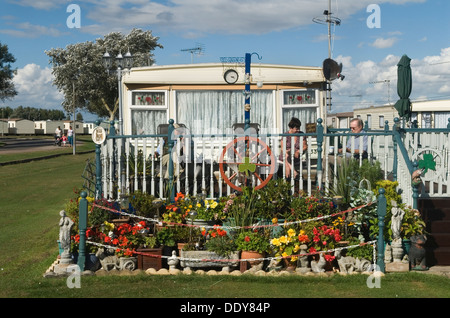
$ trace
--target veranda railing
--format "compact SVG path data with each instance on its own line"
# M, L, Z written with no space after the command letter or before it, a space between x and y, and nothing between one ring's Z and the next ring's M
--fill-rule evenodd
M96 150L97 179L96 184L96 194L109 199L120 199L120 195L132 193L137 190L150 193L161 198L168 198L178 191L193 194L201 193L210 199L229 194L241 185L238 176L238 167L245 155L236 154L237 149L245 137L254 138L262 142L251 145L253 152L261 154L255 161L261 163L257 168L257 176L253 175L247 182L254 186L260 186L271 173L274 179L279 178L288 179L293 189L301 189L310 194L316 188L328 190L333 186L329 177L334 171L330 171L329 160L336 161L338 145L345 145L349 137L352 142L352 154L354 150L354 139L359 135L350 133L346 130L329 129L325 134L321 119L318 119L315 133L289 135L268 133L229 134L174 134L173 119L169 123L169 131L167 135L143 135L115 136L113 126L105 143ZM446 129L406 129L401 127L397 118L391 131L387 121L384 130L367 130L368 140L368 159L372 162L379 160L385 179L398 180L403 202L416 207L417 197L448 196L450 183L450 126ZM301 144L305 138L309 148L299 162L291 168L299 172L298 178L287 178L286 161L280 154L286 152L286 137L299 138ZM173 156L168 156L168 163L163 162L162 157L154 154L164 138L167 142L168 153L177 153L183 172L178 173L173 164ZM422 171L422 183L414 184L411 176L414 171L421 171L423 164L427 164L431 154L432 159L431 168ZM221 164L227 151L235 154L236 165L228 165L225 169ZM180 137L188 141L181 147ZM290 162L294 162L293 151Z

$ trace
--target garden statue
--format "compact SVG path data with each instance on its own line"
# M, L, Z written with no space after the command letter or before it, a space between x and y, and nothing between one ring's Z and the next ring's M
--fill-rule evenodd
M391 210L392 214L391 225L392 235L392 239L394 240L401 239L401 226L403 218L406 212L397 206L397 202L395 200L391 200L392 208Z
M403 255L402 241L401 234L401 227L404 215L405 215L405 211L398 207L396 200L391 200L392 208L391 210L392 214L391 222L392 238L392 243L391 243L393 262L401 262Z
M392 249L390 245L391 244L386 243L384 257L384 262L387 263L391 263L392 261Z
M335 256L337 260L339 267L340 272L342 273L346 273L351 274L355 270L355 266L356 260L354 257L350 256L346 256L346 252L342 253L343 252L340 248L335 251Z
M175 270L179 262L179 260L177 256L176 257L176 252L174 249L172 252L172 256L168 258L167 263L169 266L169 270Z
M307 245L303 244L301 245L300 246L300 255L302 255L303 256L299 256L298 261L299 267L295 270L302 273L303 273L311 271L312 270L308 267L309 263L308 262L307 247L308 249Z
M70 252L71 246L71 230L74 224L74 223L70 218L66 216L66 211L61 209L60 214L61 218L59 224L60 228L59 237L60 244L63 251L61 254L61 258L60 262L63 264L68 264L72 263L72 260Z
M411 237L411 246L409 252L409 259L411 270L417 270L421 271L428 270L428 268L426 265L426 251L424 247L427 239L426 235L420 234L422 235L416 235Z
M118 257L114 254L114 249L110 249L111 251L106 250L106 252L104 248L99 248L96 253L96 255L100 261L101 265L104 270L108 271L112 269L119 269L119 261Z
M317 260L312 260L311 263L311 267L312 271L317 273L324 272L325 270L324 268L326 264L326 261L322 252L319 255L319 259Z

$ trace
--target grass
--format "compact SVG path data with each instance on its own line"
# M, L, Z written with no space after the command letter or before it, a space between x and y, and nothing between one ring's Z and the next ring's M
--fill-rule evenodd
M390 273L381 279L381 288L368 288L366 282L368 276L364 275L317 277L292 276L288 277L260 277L245 275L239 277L225 276L180 275L176 276L152 276L143 274L96 276L81 276L81 288L68 288L66 278L44 278L43 274L56 259L58 252L57 248L59 212L73 195L73 189L82 187L81 175L87 158L93 158L94 154L74 155L0 167L0 260L0 298L59 298L64 297L87 298L175 298L197 300L208 298L266 298L270 299L281 298L408 298L450 298L449 278L420 273Z

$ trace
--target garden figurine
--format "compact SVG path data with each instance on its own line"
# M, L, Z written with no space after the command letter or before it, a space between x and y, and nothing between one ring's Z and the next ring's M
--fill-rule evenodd
M61 209L60 214L61 218L59 224L60 228L59 237L60 244L63 251L61 255L61 263L66 264L70 264L72 261L70 253L71 243L71 230L74 224L74 223L70 218L66 216L66 211Z

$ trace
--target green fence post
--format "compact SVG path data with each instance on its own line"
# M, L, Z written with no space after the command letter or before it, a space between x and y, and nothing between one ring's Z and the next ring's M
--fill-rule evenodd
M172 139L174 128L174 120L170 118L169 122L168 131L168 144L169 162L168 166L169 176L169 185L170 197L170 202L174 202L175 195L174 192L174 173L173 160L172 153L174 145L174 140Z
M387 206L384 188L380 188L379 193L377 207L378 221L379 231L377 243L377 265L380 271L384 273L385 272L384 253L384 235L385 219Z
M322 155L323 149L322 145L323 145L324 136L323 134L324 128L322 125L322 119L318 117L317 121L317 125L316 129L317 135L317 149L318 153L317 166L317 173L316 182L317 182L316 186L321 190L322 186L323 169L322 164Z
M86 237L87 221L88 209L87 194L84 190L80 193L81 197L79 204L79 234L80 238L79 243L79 248L78 261L77 263L79 267L81 272L83 272L85 267L86 253Z

